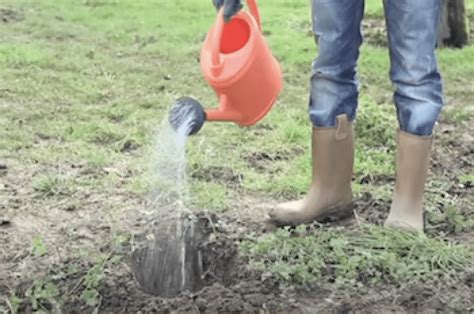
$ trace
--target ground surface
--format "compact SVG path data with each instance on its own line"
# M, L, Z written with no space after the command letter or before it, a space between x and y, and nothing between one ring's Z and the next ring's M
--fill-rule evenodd
M41 310L88 311L129 311L150 310L227 311L280 310L311 313L317 310L337 310L426 312L436 310L474 310L474 269L466 262L455 275L448 269L430 269L426 279L405 282L389 280L382 274L373 276L370 281L358 276L354 282L337 282L335 275L323 273L321 279L300 284L295 274L252 267L254 258L241 251L237 257L231 254L246 241L256 246L276 232L265 223L267 209L277 202L304 194L309 178L309 131L306 110L311 60L316 53L311 31L308 1L274 0L271 5L262 1L262 16L267 37L285 72L285 88L274 110L260 124L244 130L230 124L209 124L188 143L188 170L193 199L190 205L196 212L216 213L220 224L210 244L218 257L232 256L227 275L212 279L213 284L196 293L186 293L172 300L152 297L141 292L134 281L130 266L130 254L148 219L156 210L149 202L148 158L155 131L174 99L185 94L196 97L209 107L215 102L213 94L201 77L198 61L200 44L214 17L210 5L199 0L173 1L3 1L0 7L0 312ZM426 235L437 243L463 243L465 252L474 250L474 111L473 107L474 45L461 50L444 49L438 53L445 84L447 106L439 123L426 196ZM380 2L368 1L365 23L366 43L362 49L360 75L362 83L354 189L357 197L357 219L306 231L314 238L328 232L357 237L361 224L381 225L388 212L394 176L393 162L395 127L390 83L387 76L389 67ZM467 0L474 31L474 6ZM395 268L404 266L394 259ZM282 266L290 261L284 256Z

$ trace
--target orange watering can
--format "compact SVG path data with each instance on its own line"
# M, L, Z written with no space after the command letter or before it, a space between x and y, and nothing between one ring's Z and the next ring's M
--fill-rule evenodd
M205 111L197 100L187 97L178 99L170 112L170 122L177 130L182 124L186 118L190 127L187 132L190 135L198 132L205 121L230 121L242 126L249 126L258 122L270 111L282 88L282 76L281 69L277 61L272 55L263 35L258 7L255 0L247 0L250 13L242 10L226 24L223 18L223 8L219 11L216 22L207 34L201 53L201 70L205 78L214 90L219 98L219 108Z

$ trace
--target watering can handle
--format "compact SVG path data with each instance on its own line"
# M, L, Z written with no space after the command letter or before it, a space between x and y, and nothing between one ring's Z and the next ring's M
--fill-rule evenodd
M211 58L212 70L213 74L217 76L221 73L222 67L222 63L220 59L220 51L221 41L224 25L223 8L221 8L218 14L217 19L213 33L213 39L212 41L213 45L211 48ZM260 31L262 31L262 28L259 11L256 0L247 0L247 4L250 12L253 17L257 23Z
M251 15L253 16L257 23L260 31L262 31L262 27L259 10L257 4L256 0L247 0L247 4L249 8Z

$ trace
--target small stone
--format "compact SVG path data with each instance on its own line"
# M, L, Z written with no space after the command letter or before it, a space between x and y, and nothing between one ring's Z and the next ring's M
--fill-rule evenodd
M211 243L216 241L216 239L217 239L215 234L213 233L209 235L208 239L208 243Z
M10 220L6 217L0 217L0 226L5 226L10 224Z
M0 163L0 170L7 170L8 168L8 166L6 164Z
M265 303L266 299L265 298L262 294L254 293L256 294L252 294L244 296L245 301L246 301L255 307L261 307L261 305Z
M65 211L71 212L77 210L77 206L74 204L70 204L65 207Z

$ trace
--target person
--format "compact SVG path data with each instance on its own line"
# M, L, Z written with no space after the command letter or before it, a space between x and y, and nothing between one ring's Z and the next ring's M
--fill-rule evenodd
M354 136L353 123L358 105L358 82L356 68L362 41L361 26L364 10L364 0L312 0L313 32L317 42L319 52L312 65L311 87L309 101L309 117L312 124L312 181L308 193L303 199L277 205L270 213L272 220L281 225L295 225L344 217L352 213L353 196L351 186L354 161ZM423 197L433 139L433 129L443 106L442 80L438 68L435 53L437 38L437 30L441 9L441 0L383 0L386 22L391 66L389 75L395 87L394 96L398 121L396 159L396 177L393 199L385 226L412 232L423 232ZM241 0L212 0L218 9L224 6L224 17L227 21L242 8Z

